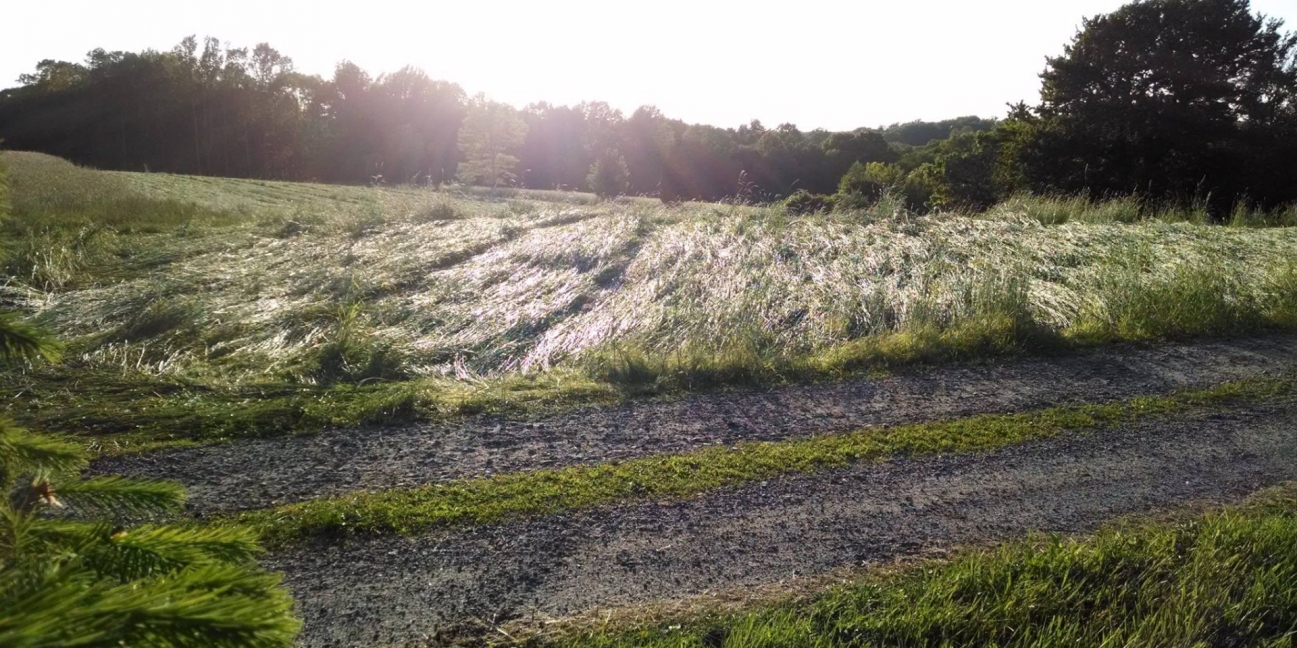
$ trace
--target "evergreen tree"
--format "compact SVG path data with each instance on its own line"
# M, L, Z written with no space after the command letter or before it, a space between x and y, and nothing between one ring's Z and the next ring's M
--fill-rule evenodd
M175 510L183 503L183 488L178 484L111 477L81 478L87 460L80 446L35 435L0 420L0 494L6 495L0 502L0 646L19 648L59 646L291 646L298 628L289 594L280 588L279 577L256 569L252 561L259 549L251 532L242 529L148 524L124 527L119 519ZM0 318L0 361L9 362L54 354L47 337L8 314Z

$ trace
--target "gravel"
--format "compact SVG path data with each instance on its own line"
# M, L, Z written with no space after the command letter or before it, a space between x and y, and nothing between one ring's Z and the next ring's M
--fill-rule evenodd
M335 429L312 436L240 440L235 443L100 460L93 471L177 480L189 486L192 510L201 512L265 507L351 491L406 487L468 477L691 450L704 446L755 440L773 440L880 425L1028 409L1078 402L1100 402L1288 370L1297 365L1297 336L1272 336L1263 338L1164 345L1113 345L1079 355L1011 360L912 372L876 380L791 386L751 391L695 395L668 401L634 401L611 407L591 407L534 419L475 417L455 422L383 428Z
M913 458L782 479L716 492L685 502L620 506L494 525L439 531L416 537L394 537L307 546L270 556L266 565L284 573L306 623L301 642L306 646L394 644L425 641L439 629L476 620L500 621L533 614L564 615L586 610L695 595L710 590L768 585L787 579L896 559L932 549L1018 537L1029 531L1084 533L1117 516L1160 510L1182 503L1231 501L1262 487L1297 478L1297 402L1289 399L1243 410L1146 420L1127 426L1027 443L986 454Z

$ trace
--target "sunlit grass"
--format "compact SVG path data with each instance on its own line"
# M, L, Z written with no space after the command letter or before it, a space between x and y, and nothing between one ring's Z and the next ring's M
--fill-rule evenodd
M526 401L576 403L742 384L835 378L902 365L1063 350L1101 342L1245 334L1297 325L1297 229L1205 226L1194 216L1136 219L1133 202L1020 197L982 218L909 214L899 204L858 213L790 217L779 208L701 203L665 206L641 198L593 204L582 194L518 191L493 196L457 189L351 187L93 171L42 155L6 153L13 206L0 247L6 280L0 299L30 314L69 342L63 366L0 376L7 386L45 396L6 404L9 412L31 426L70 412L104 419L130 405L81 397L98 383L150 384L157 393L207 393L216 411L248 393L295 394L266 397L293 411L295 398L352 403L349 393L415 393L402 417L439 416L451 394L490 392L510 394L493 402L526 410ZM268 417L263 432L373 419L348 403L325 415ZM203 416L171 434L206 439L257 431ZM583 383L579 389L504 389L519 382L540 385ZM161 426L128 416L137 432L153 435ZM1243 208L1238 224L1256 224L1259 217ZM61 391L59 385L80 377L83 387Z

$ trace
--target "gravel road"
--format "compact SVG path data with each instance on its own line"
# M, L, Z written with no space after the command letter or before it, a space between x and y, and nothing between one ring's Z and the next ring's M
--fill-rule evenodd
M612 507L503 524L435 532L413 538L386 538L306 547L271 556L267 566L284 572L307 625L300 640L306 645L379 645L423 641L440 627L473 619L506 619L534 611L554 615L697 594L712 588L748 587L911 555L927 549L1019 537L1027 531L1085 532L1116 516L1164 509L1186 501L1231 501L1262 487L1297 478L1297 401L1287 399L1247 409L1143 421L1122 427L1028 443L987 454L903 459L806 476L790 477L717 492L690 501Z
M707 445L752 440L772 440L862 427L1026 409L1075 402L1100 402L1288 370L1297 366L1297 336L1268 337L1166 345L1114 345L1077 355L1012 360L911 372L877 380L792 386L753 391L695 395L668 401L635 401L616 406L586 408L529 420L475 417L455 422L398 427L329 430L314 436L241 440L235 443L100 460L93 471L178 480L190 486L191 508L200 512L262 507L355 490L403 487L474 476L689 450Z

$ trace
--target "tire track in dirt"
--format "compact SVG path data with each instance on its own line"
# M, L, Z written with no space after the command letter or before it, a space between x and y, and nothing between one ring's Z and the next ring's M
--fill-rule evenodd
M265 507L351 491L406 487L468 477L686 451L709 445L759 440L773 440L880 425L1030 409L1080 402L1102 402L1290 370L1297 365L1297 335L1165 345L1116 345L1077 355L1013 360L928 370L874 380L778 387L765 390L691 395L671 401L634 401L615 406L585 408L529 420L482 416L459 421L390 428L333 429L314 436L240 440L234 443L96 461L92 471L175 480L188 485L192 510L203 512Z
M1164 509L1184 502L1230 501L1261 488L1297 478L1297 398L1244 410L1149 420L1129 426L1032 442L987 454L905 459L806 476L795 476L717 492L691 501L614 507L497 525L440 531L413 538L384 538L304 547L271 556L267 566L284 572L306 624L301 640L306 645L368 645L424 641L441 627L473 620L501 621L536 611L550 616L698 594L707 590L752 587L915 554L928 549L1016 538L1029 531L1083 533L1116 516Z

